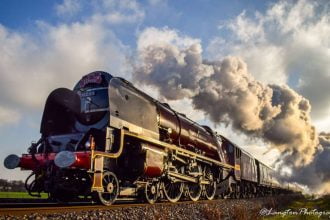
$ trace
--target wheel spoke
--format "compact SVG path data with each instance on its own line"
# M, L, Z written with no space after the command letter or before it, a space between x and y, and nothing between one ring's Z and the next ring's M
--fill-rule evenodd
M146 199L150 204L154 204L157 201L159 193L159 183L157 182L148 182L145 187L145 195Z
M166 198L171 202L177 202L181 197L183 192L182 189L182 184L184 183L179 182L175 183L170 180L166 179L164 183L164 193Z
M214 179L214 176L210 167L206 166L204 172L205 177L209 182L209 184L205 185L205 195L208 200L212 200L214 198L216 191L216 183Z
M111 172L105 172L103 176L103 182L102 180L104 191L105 192L100 192L98 193L99 199L103 204L108 206L112 204L116 199L119 193L119 183L117 178L115 174ZM108 191L108 188L109 184L113 184L109 188L113 187L112 188L111 192Z
M202 192L202 186L200 184L196 183L189 183L188 186L188 193L189 197L192 201L196 201L199 200L200 197Z

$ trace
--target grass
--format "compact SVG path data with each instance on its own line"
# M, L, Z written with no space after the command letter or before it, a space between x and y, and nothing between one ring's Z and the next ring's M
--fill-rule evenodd
M281 211L277 210L272 210L272 212L279 212L278 214L274 215L270 215L263 218L263 219L272 220L285 220L306 219L310 220L309 219L313 220L320 219L329 219L330 217L330 195L329 195L319 198L315 198L311 196L307 196L303 198L296 200L292 202L287 206L281 209ZM319 212L324 212L323 214L321 213L316 213Z
M48 198L48 194L46 193L41 193L41 197L40 198L38 197L34 197L30 196L27 192L0 192L0 199L5 199L3 198L7 199L12 198L20 199L18 198L29 199L43 199Z

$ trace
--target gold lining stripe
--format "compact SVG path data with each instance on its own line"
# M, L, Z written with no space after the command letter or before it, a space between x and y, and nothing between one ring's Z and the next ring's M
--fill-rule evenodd
M195 153L181 148L176 146L176 145L169 144L152 138L140 135L135 134L125 131L124 130L125 135L137 138L159 146L180 152L184 153L195 158L201 159L215 164L226 168L235 168L235 167L228 164L223 163L213 159Z
M234 170L235 169L236 170L240 170L240 165L239 164L235 164Z

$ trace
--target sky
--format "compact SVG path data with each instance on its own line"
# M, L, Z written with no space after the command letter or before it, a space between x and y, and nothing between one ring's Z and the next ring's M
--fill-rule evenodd
M31 142L40 139L39 128L44 104L48 94L53 90L59 87L73 88L74 84L84 75L95 70L102 70L130 80L156 98L167 101L176 109L197 121L208 125L228 137L261 160L270 165L286 152L285 145L275 146L271 139L260 135L260 130L237 129L241 121L219 119L207 109L199 106L196 100L195 88L182 82L174 85L186 93L174 98L168 94L162 94L162 86L159 80L151 80L152 73L156 77L158 73L150 71L145 68L152 66L158 67L163 60L162 53L150 53L151 48L157 48L168 52L170 59L166 60L165 69L184 57L191 56L201 64L194 69L189 69L173 66L172 70L193 73L194 84L209 80L208 69L215 69L220 65L234 65L243 66L242 79L246 79L247 85L261 85L261 91L274 91L286 86L292 90L284 90L311 106L304 111L308 122L308 129L315 125L315 133L330 132L330 32L330 3L326 1L272 1L254 0L250 1L202 0L191 1L149 0L142 1L128 0L119 1L109 0L58 0L54 1L38 0L33 1L1 0L0 5L0 145L0 161L8 155L25 153ZM0 179L21 179L28 175L28 171L16 172L6 170L0 162ZM291 124L289 126L305 129L305 124ZM314 157L310 156L302 166L311 163ZM292 148L301 154L306 148ZM262 102L264 106L275 98L271 98ZM212 88L220 90L218 82ZM316 150L310 150L309 154L314 155ZM261 125L269 126L268 122Z

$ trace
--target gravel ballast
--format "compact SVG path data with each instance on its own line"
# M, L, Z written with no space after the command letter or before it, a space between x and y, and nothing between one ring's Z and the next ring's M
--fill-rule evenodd
M66 212L64 208L61 212L48 214L46 213L36 213L20 216L11 216L13 215L0 216L0 219L70 219L88 219L92 220L105 219L180 219L190 219L188 220L197 219L258 219L262 217L259 213L262 208L269 208L278 209L291 201L295 197L281 196L275 197L248 199L242 199L238 200L230 199L210 201L204 201L192 203L188 202L175 204L161 203L152 205L125 207L110 209L103 209L87 210Z

